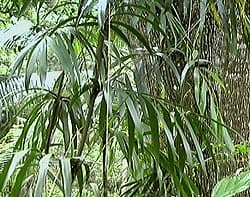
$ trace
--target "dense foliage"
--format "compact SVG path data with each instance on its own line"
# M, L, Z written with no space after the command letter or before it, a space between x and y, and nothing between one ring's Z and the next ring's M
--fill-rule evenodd
M221 32L221 37L228 54L233 56L237 55L237 35L242 37L247 50L249 46L249 3L242 1L201 0L193 1L142 1L138 0L130 1L85 0L75 1L48 1L25 0L21 1L2 1L0 8L0 14L3 18L0 35L1 54L0 58L2 69L8 67L8 71L2 72L11 78L14 74L25 75L25 80L20 92L29 91L18 100L12 98L17 95L1 86L7 97L0 101L7 112L6 101L15 107L11 120L4 124L2 139L3 145L12 135L15 141L9 148L12 154L11 158L3 159L0 180L0 190L4 196L44 196L94 196L197 196L211 193L211 188L204 190L200 183L204 177L209 177L208 170L212 165L218 167L223 160L232 158L235 152L232 137L238 133L224 123L218 103L220 92L227 89L219 76L216 61L209 57L206 37L207 29L214 28ZM47 73L54 70L61 71L51 90L43 86L31 89L30 83L33 72L39 75L42 85L49 79ZM20 129L13 131L13 125L19 117L25 118L24 124ZM218 185L212 195L221 194ZM242 191L248 187L243 187L234 193ZM11 57L6 59L9 50Z

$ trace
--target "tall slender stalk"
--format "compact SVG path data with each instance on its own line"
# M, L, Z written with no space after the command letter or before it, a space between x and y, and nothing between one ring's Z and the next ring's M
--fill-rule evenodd
M88 106L88 110L87 115L86 122L85 126L81 132L81 136L79 145L77 153L77 156L81 156L85 143L87 138L88 132L90 125L93 112L94 108L95 101L97 96L99 92L99 88L95 85L94 85L91 92L90 96L90 100Z
M99 88L98 80L100 75L100 71L102 64L103 60L103 56L104 40L107 39L108 33L106 25L104 25L103 31L100 32L98 40L98 45L96 51L96 63L94 73L93 85L90 96L90 100L88 105L88 109L85 127L83 129L81 133L82 133L78 149L77 153L77 157L81 155L87 138L89 127L90 127L91 119L93 112L95 101L97 96L100 91L100 86Z
M107 144L108 136L106 132L106 129L105 129L103 137L103 196L106 197L107 197L108 193L108 187L107 172L108 171L107 168ZM106 123L108 126L107 122Z
M52 136L55 128L56 122L57 124L58 115L57 115L59 111L60 107L60 103L61 95L63 90L64 74L65 76L64 71L61 76L61 78L59 82L59 86L57 96L55 100L53 105L53 109L51 117L49 123L47 131L47 135L45 147L45 153L48 154L49 152L50 145Z
M108 125L109 119L109 101L107 101L106 104L106 127L104 132L103 141L103 196L106 197L108 196L108 147L109 129L109 123ZM106 72L107 80L107 92L109 96L110 94L110 84L109 73L111 60L110 45L111 38L110 36L111 22L110 3L108 5L108 42L109 42L107 54L107 74Z

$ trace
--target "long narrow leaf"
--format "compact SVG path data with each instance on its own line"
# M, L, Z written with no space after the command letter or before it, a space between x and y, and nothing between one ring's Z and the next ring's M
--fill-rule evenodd
M138 131L141 131L142 125L141 120L137 111L135 107L135 105L131 98L129 96L126 101L126 104L128 108L132 118L134 122L135 126Z
M108 2L107 0L99 0L98 3L98 22L101 29L103 25L105 20L106 10Z
M149 122L151 130L152 140L152 148L153 148L156 155L155 155L157 160L159 159L160 145L160 139L158 121L156 110L153 106L151 102L146 99L145 98L145 102L148 110L149 120Z
M136 29L130 25L127 24L119 21L113 21L112 24L116 24L121 26L125 28L129 31L135 36L136 36L138 40L142 43L149 52L152 52L151 48L148 42L142 34Z
M21 196L20 192L21 192L23 182L25 181L27 177L26 176L27 171L32 167L32 161L36 159L37 155L35 151L32 151L25 161L24 160L24 164L21 168L16 178L13 188L11 192L11 196Z
M206 169L205 162L201 148L195 133L194 130L194 129L191 124L187 118L185 118L185 121L192 139L195 146L198 157L199 160L203 171L204 171L205 175L207 173Z
M71 168L70 159L68 158L64 159L61 159L60 161L60 165L62 177L63 183L64 192L64 196L68 196L69 197L71 196L72 188L72 181Z
M180 135L180 136L182 140L182 141L185 151L187 157L187 161L190 163L192 163L192 152L189 144L188 141L187 137L185 136L183 130L178 122L176 122L176 126Z
M4 191L3 190L7 183L10 179L10 178L13 174L16 169L17 166L23 158L28 152L28 150L22 150L24 151L17 152L4 168L1 174L0 179L0 191Z
M43 190L45 183L47 173L49 165L51 155L49 154L47 155L46 155L40 160L39 165L39 172L37 182L35 189L34 194L35 197L41 197L42 195Z

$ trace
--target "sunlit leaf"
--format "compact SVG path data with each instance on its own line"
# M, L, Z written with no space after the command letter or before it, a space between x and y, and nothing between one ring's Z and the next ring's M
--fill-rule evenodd
M230 152L230 153L234 153L235 152L235 148L231 138L226 128L224 127L222 128L223 136L224 140L226 145Z
M229 197L234 196L239 193L246 190L250 187L250 173L248 170L247 172L243 172L238 175L234 175L229 177L227 177L218 182L216 185L213 189L211 197Z
M182 86L185 79L188 71L194 64L193 60L192 62L187 63L184 68L181 74L180 85Z
M205 80L204 78L203 80L201 90L200 100L200 104L199 105L201 114L203 115L205 112L207 104L207 94L208 86L206 81Z
M198 68L195 68L194 71L194 75L193 73L194 77L194 87L195 99L198 106L200 102L200 74Z
M50 45L52 47L56 54L61 64L63 69L67 72L73 74L73 69L70 55L69 54L65 45L67 43L63 42L63 41L61 37L57 34L56 38L54 39L50 39L48 40Z
M30 79L32 74L35 70L36 62L37 64L37 59L39 55L39 48L38 46L33 49L35 50L32 50L28 59L26 68L25 81L25 86L26 90L28 90L30 82Z
M0 190L1 192L6 185L7 183L8 182L15 171L17 166L23 158L28 152L28 150L25 150L15 153L13 157L4 168L2 172L1 171L0 182Z
M141 120L134 103L130 97L129 96L126 100L126 104L133 120L136 128L139 131L141 131L142 125Z
M60 165L62 177L63 183L64 195L67 196L71 196L72 188L72 182L71 167L70 160L69 158L65 158L60 160Z
M47 70L48 63L47 52L47 43L46 39L45 39L41 41L38 46L40 49L40 54L38 64L39 62L38 71L39 69L40 78L42 85L45 82Z
M37 180L37 183L35 188L34 195L36 197L41 197L43 192L43 189L45 185L46 177L49 165L51 155L49 154L50 155L46 155L40 160L39 165L39 172Z
M11 192L11 196L20 196L20 192L21 192L23 182L28 178L25 176L28 170L32 165L31 165L34 159L35 161L36 157L37 156L35 151L31 151L30 156L29 154L27 158L24 162L20 170L17 175L16 179Z
M100 27L102 28L103 25L105 20L106 14L106 9L108 4L108 0L99 0L98 3L98 22Z
M40 39L37 39L33 41L28 44L19 54L15 60L10 67L13 73L14 73L18 68L19 70L22 65L24 59L30 51L32 49L40 42Z

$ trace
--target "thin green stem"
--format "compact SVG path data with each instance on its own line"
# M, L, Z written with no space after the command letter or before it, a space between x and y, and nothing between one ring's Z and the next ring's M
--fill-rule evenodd
M98 40L98 45L96 51L96 64L94 72L93 86L92 90L90 94L90 100L88 105L88 109L86 121L85 125L81 133L82 133L80 140L79 147L78 146L77 156L81 156L88 134L89 127L92 120L92 116L94 107L95 101L100 90L98 82L98 80L100 76L100 72L103 60L103 53L104 41L107 37L108 33L106 26L108 25L105 25L104 30L100 32Z

